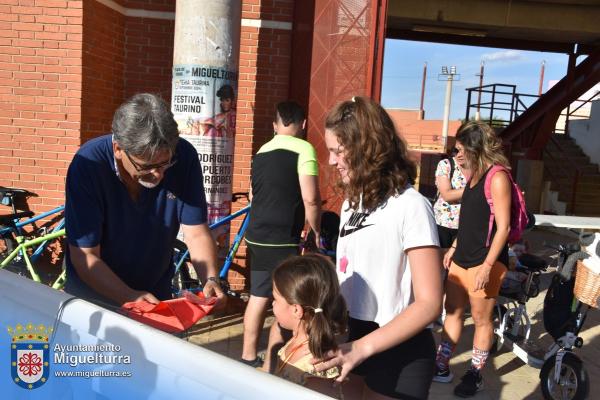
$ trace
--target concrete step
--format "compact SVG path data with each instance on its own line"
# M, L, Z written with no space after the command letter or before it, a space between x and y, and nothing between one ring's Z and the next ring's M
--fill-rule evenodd
M549 153L553 156L559 156L565 154L581 154L586 155L578 145L572 144L574 145L567 145L563 146L561 145L560 149L555 147L555 146L546 147L545 152L545 153Z
M555 202L565 204L568 211L577 215L590 216L600 215L600 171L598 165L590 162L589 158L569 135L554 135L559 147L550 143L546 148L549 154L544 154L545 179L551 181L551 190L556 192ZM575 193L575 200L574 211L571 204L576 176L578 181ZM578 172L582 175L577 176Z
M556 155L552 158L544 154L543 160L544 164L550 165L554 165L558 164L562 166L566 165L572 168L576 166L578 167L582 165L588 165L591 163L588 157L584 154L572 154L568 155L560 154L561 155Z
M600 192L590 193L582 193L578 191L576 193L576 204L591 203L596 203L600 208ZM561 191L559 195L559 200L564 201L570 202L571 200L572 192L568 191Z
M600 183L579 183L576 189L578 193L592 194L599 193L600 195ZM573 180L569 181L570 182L562 181L559 183L552 182L551 188L557 188L551 190L564 190L573 191Z
M579 170L584 174L598 174L600 171L598 165L594 164L590 164L585 166L579 167Z
M596 193L592 194L587 193L583 194L577 193L577 197L576 202L578 204L582 204L586 203L595 204L600 208L600 193Z
M568 161L564 161L566 157L563 155L565 154L553 153L554 159L546 156L543 160L545 164L560 163L565 163L570 164L572 163L577 166L590 164L590 160L588 156L584 154L580 154L568 157Z
M580 178L587 177L592 177L597 176L600 172L598 165L594 164L589 164L580 166L576 169L569 164L551 163L545 164L545 168L552 172L552 174L548 173L547 176L549 177L554 176L558 179L566 178L568 175L570 179L574 179L577 172L580 172L581 174ZM592 184L591 180L586 180L591 182Z
M560 201L558 199L559 192L550 190L546 199L546 203L543 205L544 211L548 211L554 213L558 215L564 215L566 211L566 206L567 206L566 202Z
M582 175L579 177L588 176L600 176L599 174L598 165L590 163L577 165L577 169L570 164L565 163L555 162L550 163L544 162L544 166L546 174L548 178L555 177L555 179L562 179L567 177L571 180L575 178L575 176L578 172Z
M593 205L581 205L577 204L575 208L573 213L572 214L580 216L585 216L596 217L600 216L600 205L597 204ZM566 210L569 210L568 206Z
M574 140L568 135L564 134L557 133L559 134L553 134L555 135L551 136L557 140L562 141L570 141Z
M560 193L561 199L566 199L570 201L573 191L573 186L566 186L568 185L559 186L551 185L550 190L556 191ZM600 192L596 190L581 189L578 187L576 191L576 196L583 195L591 195L600 194Z
M559 177L553 180L547 173L544 180L551 181L553 185L557 185L561 186L565 185L572 186L575 178L575 174L570 173L568 178L563 175L559 175ZM600 174L587 174L579 177L578 184L600 186Z
M546 146L546 150L550 152L556 152L572 150L581 150L580 146L573 141L567 142L560 142L556 143L551 143Z

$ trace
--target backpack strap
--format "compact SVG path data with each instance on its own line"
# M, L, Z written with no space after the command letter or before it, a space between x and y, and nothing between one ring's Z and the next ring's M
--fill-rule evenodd
M488 233L486 241L486 247L490 247L490 241L495 215L494 207L491 192L491 183L493 175L498 171L502 171L506 172L512 184L512 177L510 173L504 166L498 165L493 165L487 174L484 184L484 193L488 204L490 208L490 216L488 226Z
M448 158L443 158L439 161L448 160L450 164L450 171L449 178L451 186L451 190L452 188L452 178L454 170L454 165L455 167L454 161L452 157L446 157ZM437 201L441 195L438 189L434 198L432 202L433 206Z
M449 157L448 160L450 164L450 172L449 176L451 187L452 190L452 180L455 168L455 162L453 157Z

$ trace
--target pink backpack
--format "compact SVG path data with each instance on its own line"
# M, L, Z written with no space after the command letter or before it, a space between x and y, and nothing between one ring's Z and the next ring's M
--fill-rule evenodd
M525 200L519 186L515 183L509 170L503 166L499 165L494 165L487 174L484 186L484 190L485 196L490 208L490 215L488 233L486 243L486 247L490 247L490 242L494 221L495 215L493 202L491 194L491 181L494 174L499 171L505 171L510 180L512 193L511 200L510 233L509 231L508 243L512 244L520 240L523 232L527 226L529 220L528 219Z

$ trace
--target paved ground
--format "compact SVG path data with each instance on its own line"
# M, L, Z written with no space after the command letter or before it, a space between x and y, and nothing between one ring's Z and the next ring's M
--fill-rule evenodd
M477 394L476 399L504 399L508 400L519 399L542 399L538 370L524 364L512 352L502 351L493 357L492 364L488 366L484 374L485 389ZM189 332L188 340L202 346L234 359L240 358L242 343L242 313L239 311L207 321L202 321ZM580 335L584 340L584 346L576 352L582 359L590 377L590 399L600 399L600 311L594 310L589 313L584 329ZM551 344L551 339L544 331L542 319L542 307L545 290L548 285L552 270L542 276L542 293L527 304L527 308L532 320L533 330L531 337L545 348ZM451 368L459 378L469 365L473 331L472 320L467 319L463 336L451 364ZM533 253L550 259L554 252L543 247L543 243L563 243L567 238L552 232L537 230L527 234ZM430 399L454 399L452 392L455 384L446 384L432 383ZM265 349L268 328L273 322L273 316L266 320L261 349ZM455 383L460 379L455 378Z

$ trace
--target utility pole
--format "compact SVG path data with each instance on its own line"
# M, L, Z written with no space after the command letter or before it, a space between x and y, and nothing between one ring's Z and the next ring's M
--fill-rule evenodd
M540 77L539 87L538 94L540 96L542 95L543 91L544 76L545 70L545 60L542 60L541 66Z
M456 80L460 80L460 75L456 73L456 66L442 66L442 73L438 75L438 80L447 80L446 89L444 111L444 115L442 131L442 141L444 152L446 152L448 132L449 126L449 121L451 102L452 86L452 82Z
M484 62L482 59L480 66L480 70L479 74L476 74L476 76L479 76L479 87L477 104L477 108L476 115L475 117L476 121L480 121L480 111L481 99L483 82L484 72Z
M181 136L190 142L195 148L202 162L204 182L197 182L198 186L203 184L208 205L208 224L230 214L232 185L236 114L236 102L238 91L238 67L240 43L241 17L241 0L176 0L171 108ZM215 238L222 237L229 238L229 225L224 225L211 232ZM227 239L218 241L218 256L225 258L229 245Z
M422 120L424 119L424 100L425 90L427 71L427 62L424 63L423 71L422 86L421 91L421 95L419 113L419 119Z

